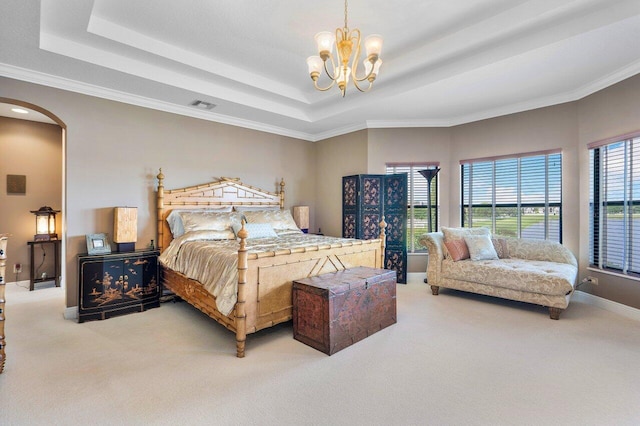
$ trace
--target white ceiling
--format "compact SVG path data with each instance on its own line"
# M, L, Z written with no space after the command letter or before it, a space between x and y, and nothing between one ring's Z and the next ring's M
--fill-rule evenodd
M349 5L349 27L359 28L364 36L377 32L384 37L381 72L370 93L360 93L351 85L343 99L336 87L327 92L316 91L306 69L306 57L315 54L314 33L343 26L343 0L322 1L152 0L142 1L120 0L3 0L0 6L0 75L167 111L314 141L364 128L449 126L578 99L640 72L640 0L401 0L350 0ZM189 105L197 99L217 104L213 110L201 110Z

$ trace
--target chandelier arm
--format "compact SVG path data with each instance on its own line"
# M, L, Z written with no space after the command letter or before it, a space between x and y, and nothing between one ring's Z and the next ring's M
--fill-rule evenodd
M358 64L360 60L361 48L361 34L359 29L354 29L351 33L351 38L355 38L356 51L352 61L352 78L356 81L360 82L369 79L369 78L373 72L373 65L371 69L368 74L361 78L357 78L357 70Z
M335 85L336 81L337 80L332 80L328 87L323 88L318 86L317 81L314 81L314 88L320 91L326 91L330 89Z
M373 73L374 69L375 61L372 65L371 69L368 74L361 78L357 78L354 72L353 75L354 81L358 81L359 82L364 81L369 79Z
M361 92L365 92L369 91L372 87L373 85L373 81L369 81L369 85L367 88L363 89L359 86L358 81L363 81L361 80L356 80L355 77L353 82L355 87Z
M329 71L327 67L327 62L325 59L324 64L324 69L326 74L329 78L335 82L338 76L336 75L334 71L333 76ZM335 69L335 64L334 60L333 55L329 54L329 59L331 62L331 66L332 70L336 70Z

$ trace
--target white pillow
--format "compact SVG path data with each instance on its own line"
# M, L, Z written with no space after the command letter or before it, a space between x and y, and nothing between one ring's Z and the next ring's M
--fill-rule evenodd
M278 236L270 224L266 223L245 223L245 229L248 233L248 239L257 238L263 238L276 237ZM232 228L234 233L236 237L238 237L238 233L241 229L242 226L239 224L233 224Z
M175 209L170 212L166 219L174 239L177 238L185 233L183 222L181 217L179 213L184 212L204 212L208 211L221 212L232 212L232 206L222 206L217 208L197 209L183 210L185 209Z
M489 235L466 235L464 239L467 245L469 251L470 257L472 261L483 260L494 260L499 258Z

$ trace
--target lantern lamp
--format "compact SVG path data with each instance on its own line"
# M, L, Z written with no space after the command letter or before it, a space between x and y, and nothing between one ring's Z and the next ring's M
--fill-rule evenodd
M35 211L31 211L36 217L36 233L34 236L34 241L42 241L57 240L58 238L56 231L56 213L61 212L58 210L53 210L50 206L45 206Z

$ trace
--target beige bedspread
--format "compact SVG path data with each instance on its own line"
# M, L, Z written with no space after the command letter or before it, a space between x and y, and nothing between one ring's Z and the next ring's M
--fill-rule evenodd
M235 240L212 240L213 234L207 231L197 231L188 233L172 241L168 248L162 253L159 259L163 265L201 283L216 299L217 308L222 314L227 315L232 311L237 299L237 286L238 276L237 269L239 242ZM272 238L250 238L246 240L246 247L250 258L265 255L285 255L298 250L315 250L327 248L350 246L357 244L357 240L296 233Z

